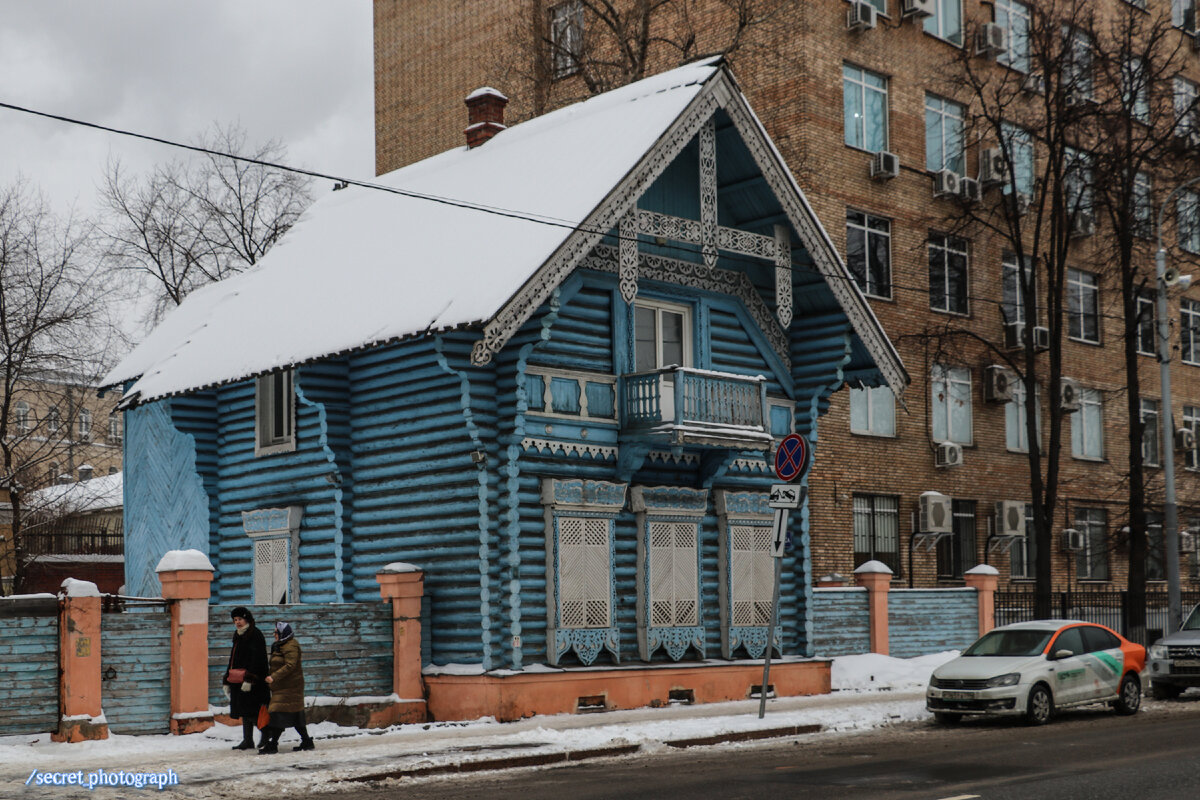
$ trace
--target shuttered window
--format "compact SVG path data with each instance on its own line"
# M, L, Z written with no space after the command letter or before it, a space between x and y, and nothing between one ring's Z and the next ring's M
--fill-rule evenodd
M611 573L610 520L574 517L558 517L558 581L560 604L560 628L605 628L611 625Z
M732 624L736 626L754 626L770 624L773 591L774 567L772 555L772 530L770 526L732 525L730 529L732 542L731 562Z
M254 604L282 604L288 602L290 562L290 539L286 538L257 539L254 543Z
M698 626L698 569L697 536L698 526L694 523L672 522L651 522L649 526L650 560L651 625L657 627Z

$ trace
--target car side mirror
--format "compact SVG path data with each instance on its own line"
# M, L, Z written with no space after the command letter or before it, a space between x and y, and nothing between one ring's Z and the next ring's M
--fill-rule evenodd
M1054 652L1052 658L1055 660L1059 660L1067 658L1072 656L1076 654L1072 650L1063 648Z

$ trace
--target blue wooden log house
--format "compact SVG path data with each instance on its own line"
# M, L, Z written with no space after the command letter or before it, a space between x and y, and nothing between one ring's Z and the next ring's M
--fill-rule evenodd
M432 664L471 663L482 669L755 658L765 653L771 594L769 459L773 442L795 430L817 445L818 422L831 393L847 382L902 390L908 379L899 358L727 68L710 60L676 69L506 129L493 118L472 127L497 133L481 145L453 150L377 179L388 191L352 187L321 198L255 270L194 292L109 376L108 385L124 387L127 592L158 594L153 567L166 550L195 548L207 553L216 569L213 602L332 603L377 601L376 571L388 562L407 561L424 569ZM811 655L811 590L806 508L792 515L792 547L785 559L779 654ZM477 92L495 109L502 96Z

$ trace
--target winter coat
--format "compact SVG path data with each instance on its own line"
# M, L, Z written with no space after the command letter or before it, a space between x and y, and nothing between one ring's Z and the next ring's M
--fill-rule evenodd
M271 695L269 709L270 713L283 712L298 712L304 710L305 689L301 661L301 647L294 637L283 641L275 642L272 646L270 656Z
M234 634L228 667L221 682L230 686L230 716L238 719L248 717L256 720L259 707L268 703L270 699L270 690L264 680L269 672L266 643L263 633L252 623L243 634ZM248 692L242 692L240 683L231 683L228 679L228 669L240 668L247 670L247 679L253 688Z

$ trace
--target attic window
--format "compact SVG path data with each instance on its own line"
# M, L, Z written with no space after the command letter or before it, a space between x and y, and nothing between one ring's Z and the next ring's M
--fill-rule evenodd
M292 370L282 370L259 377L256 382L256 456L282 452L291 452L295 450L295 413Z

